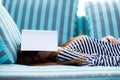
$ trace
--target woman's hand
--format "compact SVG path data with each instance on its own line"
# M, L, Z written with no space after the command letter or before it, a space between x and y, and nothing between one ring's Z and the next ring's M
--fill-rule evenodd
M101 40L101 41L113 43L111 44L118 44L118 43L117 39L112 36L105 36L107 37L103 37Z

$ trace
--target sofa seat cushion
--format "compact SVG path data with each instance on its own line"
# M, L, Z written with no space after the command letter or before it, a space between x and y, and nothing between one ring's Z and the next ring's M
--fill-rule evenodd
M120 5L120 0L96 0L92 1L94 0L90 0L86 2L85 7L86 13L89 23L90 35L91 37L100 39L105 36L107 35L111 35L117 38L120 37L120 29L119 31L120 27L120 8L119 3Z
M33 66L17 65L11 64L9 65L0 65L0 80L120 80L120 67L108 67L110 66L106 67L98 66L94 67L84 66L75 66L61 65L57 65L41 66Z
M17 51L18 47L20 44L20 33L16 25L11 17L7 11L2 5L1 3L0 5L0 64L5 63L9 64L10 63L15 63L17 59Z

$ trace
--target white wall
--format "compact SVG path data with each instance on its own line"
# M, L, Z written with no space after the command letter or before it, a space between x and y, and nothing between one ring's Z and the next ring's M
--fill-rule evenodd
M78 10L77 15L80 16L85 16L85 12L84 7L85 9L84 4L85 6L85 0L77 0L79 1L78 4Z

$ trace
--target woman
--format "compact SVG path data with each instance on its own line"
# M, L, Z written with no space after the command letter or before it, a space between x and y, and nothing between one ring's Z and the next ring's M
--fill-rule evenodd
M17 62L23 64L37 64L48 63L46 64L53 62L56 64L64 64L81 65L98 66L119 66L120 64L120 45L116 39L114 37L110 36L105 37L100 40L89 38L91 37L85 36L79 36L70 40L64 44L59 47L57 52L21 52L19 49L18 60Z

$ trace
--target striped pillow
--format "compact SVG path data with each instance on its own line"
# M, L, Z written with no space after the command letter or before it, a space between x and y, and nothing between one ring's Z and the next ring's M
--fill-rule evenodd
M120 37L120 29L119 31L120 27L120 5L119 7L120 3L120 0L96 0L92 1L94 0L90 0L86 2L85 6L86 8L85 7L86 11L86 14L88 18L90 31L90 36L94 38L98 38L99 39L107 35L111 35L117 38Z
M13 20L10 16L5 8L0 4L0 64L7 63L7 64L14 63L16 62L17 56L17 51L18 47L20 44L20 33L16 25Z
M10 14L16 23L20 31L23 29L27 29L40 30L57 30L59 35L58 39L59 44L66 42L66 40L67 40L75 36L74 31L76 26L75 25L77 9L78 0L3 0L3 4Z

